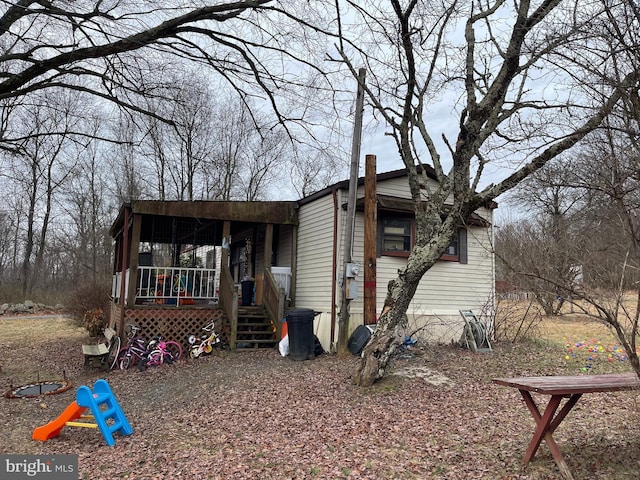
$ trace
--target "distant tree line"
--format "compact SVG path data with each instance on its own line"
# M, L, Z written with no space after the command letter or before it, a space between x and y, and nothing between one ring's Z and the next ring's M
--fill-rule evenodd
M28 0L6 3L0 10L0 39L2 43L0 87L0 185L4 200L0 208L0 302L54 296L78 285L108 285L111 274L111 241L107 231L122 203L135 199L186 200L257 200L304 196L334 181L340 159L339 146L310 135L307 117L331 106L317 89L323 79L308 53L305 60L295 54L314 38L291 36L292 22L271 9L272 0L224 3L196 8L192 5L151 6L138 2L99 3L64 2L53 5Z
M497 270L499 279L520 290L532 294L547 314L558 314L566 299L578 297L586 291L637 290L640 280L640 152L635 144L639 132L637 127L626 132L619 126L615 128L604 128L593 134L581 147L559 162L548 165L521 185L503 204L515 206L515 212L526 212L526 216L513 218L499 225L496 236Z
M170 101L148 106L158 113L157 117L142 114L135 116L92 102L81 101L68 91L51 89L41 96L37 105L13 105L9 126L15 138L21 138L13 150L0 150L0 185L6 199L0 210L0 295L8 295L17 300L25 296L54 294L80 282L103 283L110 279L112 248L108 230L122 203L137 199L182 200L253 200L298 198L328 183L336 172L327 159L318 158L318 165L325 165L324 175L307 175L300 170L305 165L295 159L303 152L312 155L313 151L294 144L286 131L272 124L232 96L221 97L213 94L203 79L198 83L177 82L166 87L165 98L172 94ZM158 118L172 118L170 123ZM295 177L298 171L306 176Z

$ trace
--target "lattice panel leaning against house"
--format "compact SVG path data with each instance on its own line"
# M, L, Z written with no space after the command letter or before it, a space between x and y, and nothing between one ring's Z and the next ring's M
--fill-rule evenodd
M167 340L173 340L179 342L185 350L187 346L186 337L191 334L199 335L203 333L202 328L214 319L216 326L216 330L221 336L223 341L228 344L229 336L229 327L225 324L226 318L220 309L193 310L165 309L126 309L125 310L125 325L133 323L141 328L141 335L148 339L160 334ZM116 329L120 316L120 306L112 306L110 325Z

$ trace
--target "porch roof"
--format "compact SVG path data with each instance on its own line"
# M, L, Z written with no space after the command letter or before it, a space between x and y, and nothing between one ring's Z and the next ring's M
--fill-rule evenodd
M110 229L110 235L114 238L121 233L124 226L124 213L127 208L133 214L155 217L172 223L176 219L178 230L188 234L198 231L203 232L207 230L217 236L221 235L221 229L207 229L202 227L224 221L232 221L236 227L252 223L289 224L298 225L298 206L296 201L270 201L266 202L256 201L174 201L141 200L123 204L117 217ZM160 241L156 222L143 222L141 236L141 241L148 241L153 237L156 241ZM160 229L172 232L176 234L174 229ZM215 245L218 239L210 239Z

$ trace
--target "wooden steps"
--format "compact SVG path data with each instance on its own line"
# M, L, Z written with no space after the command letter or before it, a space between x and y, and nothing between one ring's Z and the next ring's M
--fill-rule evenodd
M278 343L275 331L275 327L272 323L265 309L261 306L238 306L238 313L236 347L237 350L244 350L262 348L274 348Z

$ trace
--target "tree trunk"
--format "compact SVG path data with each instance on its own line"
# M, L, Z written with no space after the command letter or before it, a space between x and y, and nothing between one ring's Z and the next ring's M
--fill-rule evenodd
M369 387L378 379L384 376L385 370L396 349L402 342L404 338L404 330L407 324L406 311L415 291L418 281L413 284L405 281L405 275L400 274L398 278L389 282L388 291L383 310L372 338L363 350L362 359L358 367L354 381L358 386Z
M355 375L354 383L364 387L371 386L378 379L383 377L387 366L396 349L404 339L404 329L408 322L406 313L418 287L420 281L424 275L437 261L450 243L458 229L458 225L450 218L430 235L422 237L423 245L415 245L408 258L406 266L398 272L398 276L389 282L384 306L372 338L363 350L362 358ZM435 226L437 221L432 218L430 222L424 222Z
M383 377L387 366L396 349L402 342L404 338L404 329L407 324L407 310L416 290L420 280L426 271L436 262L439 255L427 249L416 248L409 257L406 268L398 272L398 277L388 283L388 290L383 309L372 337L363 350L362 358L355 374L354 383L363 387L371 386L378 379Z
M377 379L382 377L389 361L394 352L397 345L394 341L396 337L397 328L392 329L384 328L382 334L374 336L366 346L363 351L363 356L360 362L354 381L358 386L367 387L372 385Z

